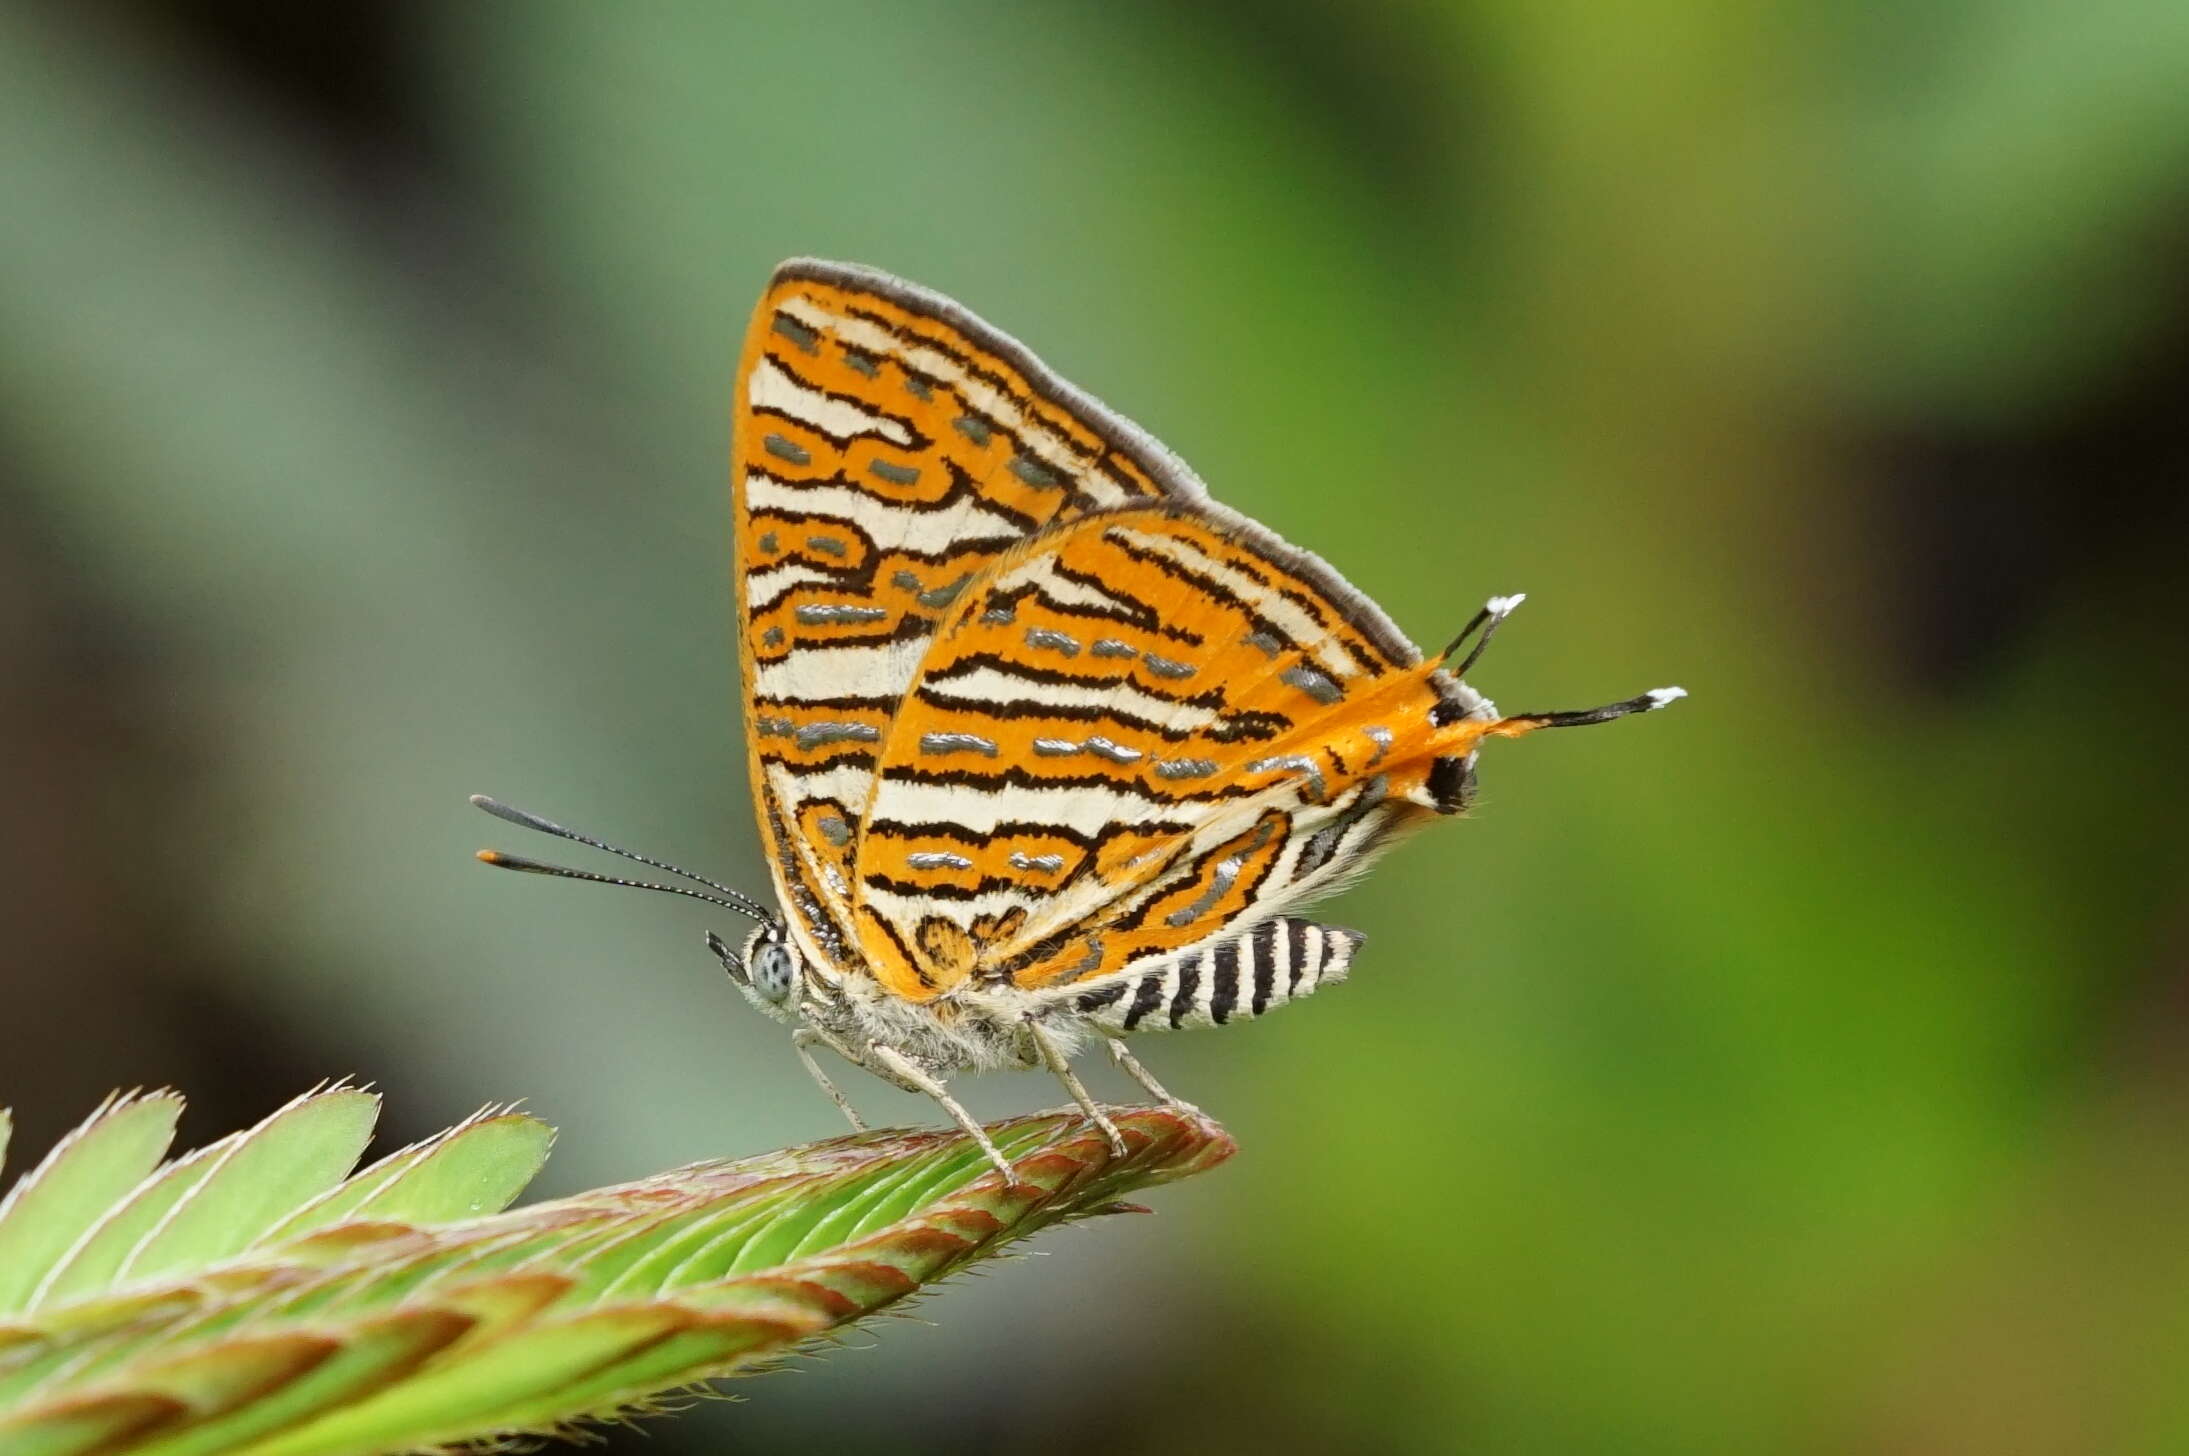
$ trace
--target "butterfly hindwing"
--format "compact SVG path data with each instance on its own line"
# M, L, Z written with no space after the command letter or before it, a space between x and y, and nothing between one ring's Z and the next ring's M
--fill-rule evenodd
M1453 805L1437 756L1450 728L1480 700L1432 669L1375 609L1319 562L1237 516L1204 502L1103 510L1058 523L998 557L957 599L931 641L877 752L877 780L852 863L854 930L863 959L887 990L924 1002L967 982L1059 995L1173 962L1340 881L1407 820Z
M781 266L753 317L739 373L733 448L738 603L754 789L779 891L809 952L842 971L862 959L850 931L851 847L900 698L914 679L935 626L1003 553L1052 525L1095 511L1203 495L1193 475L1149 437L1059 379L1013 341L943 298L868 269L799 260Z

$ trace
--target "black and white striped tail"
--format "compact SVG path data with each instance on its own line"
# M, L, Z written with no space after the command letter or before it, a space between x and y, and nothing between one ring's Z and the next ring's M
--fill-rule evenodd
M1243 935L1190 951L1142 973L1128 972L1103 985L1078 993L1070 1004L1097 1026L1115 1033L1218 1025L1259 1017L1274 1008L1312 993L1319 985L1344 979L1353 955L1365 937L1355 931L1318 925L1299 918L1277 917L1264 921Z

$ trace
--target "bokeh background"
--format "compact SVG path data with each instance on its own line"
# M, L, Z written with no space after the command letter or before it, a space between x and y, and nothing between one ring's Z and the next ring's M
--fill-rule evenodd
M1477 818L1424 834L1336 907L1372 943L1351 985L1250 1030L1149 1042L1158 1073L1227 1120L1245 1149L1230 1167L936 1299L909 1323L651 1434L659 1456L721 1451L2169 1452L2189 1449L2189 930L2182 845L2189 272L2189 6L2131 0L1222 3L380 4L4 0L0 26L0 1085L35 1148L115 1085L178 1084L206 1137L338 1072L377 1080L398 1138L516 1095L562 1127L549 1192L836 1131L777 1031L748 1013L700 948L700 907L485 873L467 853L514 835L463 805L485 790L758 888L727 621L726 399L744 317L774 261L798 252L866 260L960 296L1186 454L1224 499L1324 553L1423 640L1441 641L1490 592L1531 592L1476 679L1509 707L1576 706L1675 681L1695 695L1671 714L1489 751ZM970 1086L987 1115L1055 1101L1031 1075ZM871 1084L855 1093L880 1118L933 1118Z

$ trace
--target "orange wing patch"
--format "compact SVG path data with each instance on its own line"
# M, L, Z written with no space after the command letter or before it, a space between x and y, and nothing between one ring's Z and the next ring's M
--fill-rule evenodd
M1252 922L1364 863L1364 855L1412 818L1457 806L1456 778L1484 725L1472 696L1425 664L1320 563L1209 505L1113 510L1058 524L1000 558L952 604L877 755L877 785L855 846L852 882L861 954L886 989L914 1001L930 1000L967 980L1041 990L1109 975Z
M1152 440L1059 380L1019 346L944 299L863 269L795 261L779 270L753 317L740 368L732 443L738 597L753 784L778 889L809 952L842 970L861 964L851 933L848 833L868 806L879 749L937 623L1005 551L1051 524L1099 510L1199 493L1199 484ZM958 955L936 939L940 960Z

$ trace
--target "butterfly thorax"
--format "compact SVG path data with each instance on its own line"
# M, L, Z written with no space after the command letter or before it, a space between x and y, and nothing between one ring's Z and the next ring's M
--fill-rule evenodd
M756 927L739 954L727 961L734 981L756 1009L785 1024L808 1026L854 1054L876 1044L892 1048L935 1072L1034 1065L1038 1054L1025 1029L1029 1016L1069 1020L1068 1008L1037 1005L1007 989L983 997L972 988L918 1007L886 994L871 978L839 973L799 935L796 922L780 917ZM1076 1029L1062 1029L1062 1039L1075 1046L1082 1038Z

